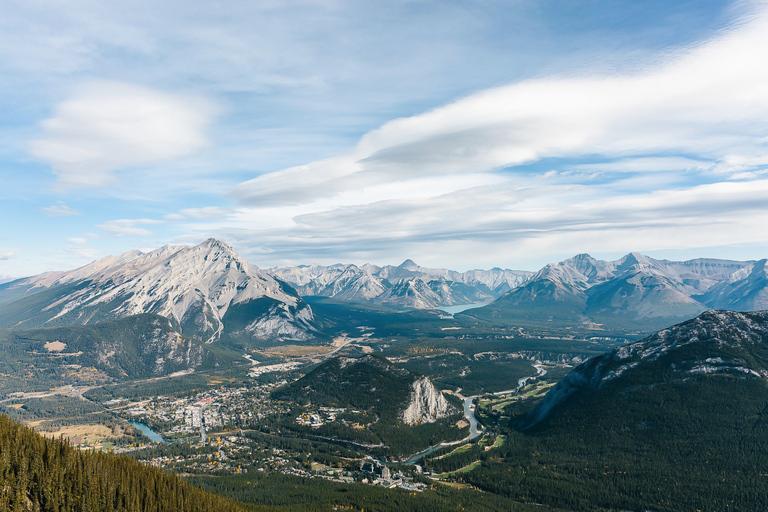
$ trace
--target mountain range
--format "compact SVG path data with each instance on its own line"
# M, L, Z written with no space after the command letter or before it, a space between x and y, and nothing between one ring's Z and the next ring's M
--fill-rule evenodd
M323 323L300 295L329 297L339 301L367 302L398 307L431 308L485 302L489 305L462 313L476 319L514 326L641 335L690 318L708 309L751 310L768 309L768 273L765 260L747 261L696 259L681 262L655 259L635 252L614 261L602 261L583 253L556 264L549 264L537 272L496 269L460 272L422 267L408 259L399 266L351 265L280 267L263 270L247 262L225 242L210 239L196 246L165 246L150 252L130 251L119 256L102 258L76 270L48 273L0 284L0 327L21 329L91 324L147 313L163 316L184 336L206 344L222 340L239 349L255 343L310 340L323 336Z
M368 264L360 266L349 264L293 266L271 268L266 270L279 279L290 284L302 295L319 295L349 301L370 301L375 303L414 308L429 308L476 303L489 302L518 286L531 276L533 272L495 268L488 270L472 270L465 272L422 267L409 259L397 266L379 266Z
M765 265L767 260L753 261L738 261L711 259L697 259L680 262L654 259L638 253L631 253L615 261L598 260L584 253L559 263L545 266L521 285L511 290L486 307L471 310L465 313L477 318L515 325L548 325L554 327L578 327L593 330L620 330L626 332L651 332L677 322L691 318L708 309L714 308L747 311L768 308L768 278Z
M165 246L150 252L131 251L116 257L109 256L72 271L50 272L0 285L0 327L26 328L45 326L82 325L117 319L139 314L150 313L166 317L184 336L210 344L224 337L242 340L261 340L310 339L315 331L313 311L293 289L246 261L226 242L210 239L196 246Z

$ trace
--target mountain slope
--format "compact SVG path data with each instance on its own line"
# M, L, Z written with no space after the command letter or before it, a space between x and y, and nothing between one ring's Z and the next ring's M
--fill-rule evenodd
M5 389L28 390L32 388L47 389L65 384L92 385L134 379L166 376L176 372L210 368L222 362L223 354L215 355L209 347L181 336L174 328L170 319L156 315L144 314L92 325L0 331L0 350L5 355L0 362L0 387Z
M0 511L33 510L68 512L97 511L211 512L215 511L230 512L246 510L229 500L203 491L160 469L147 466L129 458L77 450L69 446L65 440L46 438L0 414L0 453L4 454L0 461Z
M768 270L766 266L767 260L763 259L757 262L749 269L744 268L742 272L734 274L729 280L712 287L704 294L696 298L713 308L723 309L727 308L738 311L746 311L768 309Z
M166 246L146 254L134 250L117 257L107 257L73 271L47 273L0 286L0 326L23 327L66 325L81 325L144 313L153 313L170 319L186 335L202 341L211 342L218 340L226 328L226 316L234 306L242 307L257 301L259 306L251 309L256 314L241 331L257 339L309 339L313 332L313 314L308 305L290 288L245 261L226 243L210 239L196 247Z
M647 379L656 380L661 383L677 380L681 381L696 375L728 375L740 378L768 379L768 311L745 313L712 310L704 313L696 318L660 331L639 342L623 346L591 359L576 368L555 386L526 418L525 427L531 427L545 420L557 407L567 402L572 395L599 390L615 380L617 385L627 382L654 385Z
M583 363L551 389L544 399L528 412L518 407L509 431L512 442L495 453L464 479L484 490L570 510L650 510L670 512L685 510L765 510L764 494L768 491L768 483L762 475L768 474L768 312L707 311L696 318L658 332L641 341L611 351Z

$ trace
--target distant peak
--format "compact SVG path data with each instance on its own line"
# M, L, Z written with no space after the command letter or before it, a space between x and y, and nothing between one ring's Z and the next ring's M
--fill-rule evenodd
M201 243L200 246L207 247L219 247L230 248L231 246L226 242L213 238L208 238L208 239Z
M219 251L223 253L233 254L237 254L231 245L224 241L218 240L214 238L210 238L199 244L192 249L197 249L206 252L212 252Z
M407 270L416 270L420 267L414 261L410 259L406 259L403 263L398 266L401 268L403 268Z
M624 258L625 260L630 261L634 261L638 262L643 261L647 261L648 257L638 252L632 252L628 253Z
M567 260L566 260L560 264L569 264L574 265L580 268L586 265L591 266L595 264L597 260L587 253L580 253Z

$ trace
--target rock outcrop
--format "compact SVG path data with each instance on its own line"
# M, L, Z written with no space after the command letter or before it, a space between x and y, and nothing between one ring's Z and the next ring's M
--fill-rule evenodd
M421 377L412 383L411 387L412 389L409 404L403 413L402 420L405 424L414 425L425 423L434 423L436 420L447 417L458 412L446 399L442 393L436 389L430 380L426 377Z

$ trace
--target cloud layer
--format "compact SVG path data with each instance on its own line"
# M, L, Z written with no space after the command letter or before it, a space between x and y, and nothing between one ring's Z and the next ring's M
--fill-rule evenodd
M654 67L621 75L552 78L526 81L477 93L454 103L417 116L394 120L365 135L349 154L260 176L235 187L231 195L246 204L259 205L306 202L374 184L425 176L493 172L549 158L574 158L589 157L616 158L639 155L692 155L728 170L730 159L751 159L761 164L768 161L766 138L768 131L768 68L762 64L768 59L768 11L763 7L742 25L718 35L713 40L669 56Z
M226 229L230 236L267 257L281 255L301 262L346 254L351 258L413 256L431 259L433 253L450 254L459 266L483 245L483 257L525 260L526 253L563 254L579 251L674 250L768 243L768 234L758 227L768 219L768 183L764 170L768 160L768 66L768 6L760 2L744 17L709 40L660 57L656 63L624 73L556 77L525 81L483 91L420 115L393 120L368 133L346 154L262 175L238 185L229 193L241 206L223 222L197 226L203 230Z
M411 257L423 264L461 268L496 265L531 269L585 250L606 257L631 250L658 251L655 256L704 255L747 258L768 256L765 195L768 187L768 5L765 1L600 3L476 0L464 2L255 2L235 1L223 12L218 6L168 0L105 6L78 0L73 4L9 3L0 22L1 91L0 162L5 164L3 214L15 221L6 223L7 250L26 257L2 261L0 273L28 273L83 264L87 258L170 243L194 243L210 235L226 239L258 265L345 261L391 263Z

